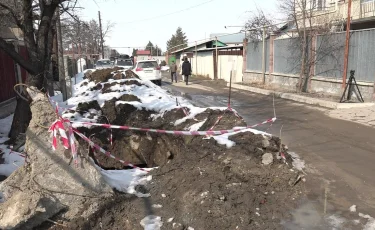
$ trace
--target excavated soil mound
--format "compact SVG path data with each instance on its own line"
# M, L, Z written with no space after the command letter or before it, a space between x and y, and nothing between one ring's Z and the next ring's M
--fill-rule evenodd
M117 157L137 165L150 167L159 166L151 171L152 179L147 185L135 187L137 191L145 194L150 193L150 197L139 198L133 195L117 193L114 197L102 200L97 205L97 211L87 218L78 217L72 220L61 220L57 215L54 220L63 222L66 227L47 223L39 229L144 229L139 222L148 215L160 216L162 223L161 229L228 229L282 229L281 222L291 217L288 211L295 206L298 198L304 191L303 176L297 171L292 169L292 160L281 144L279 138L264 134L255 134L251 132L240 132L227 138L236 143L230 149L210 137L200 136L183 136L112 129L113 144L110 143L111 130L98 127L78 127L80 131ZM78 112L82 117L95 118L97 122L148 128L172 130L186 130L199 123L199 130L208 130L216 123L214 130L230 129L236 126L246 126L245 122L231 111L227 110L209 109L203 110L194 116L189 116L195 109L188 106L166 110L160 116L160 111L139 107L139 103L145 103L145 98L130 93L134 90L144 86L141 82L129 80L126 85L134 87L126 94L107 100L103 103L95 100L81 103L68 113ZM123 169L128 168L116 161L103 155L94 154L85 142L78 138L81 146L85 146L97 164L106 169ZM91 76L90 81L101 82L100 87L91 90L104 90L104 94L118 92L117 86L122 83L107 83L102 80L111 78L103 73L97 74L103 77L91 77L95 72ZM113 72L108 73L113 77ZM221 120L217 123L219 116Z
M194 138L189 144L183 144L177 147L181 153L165 164L151 172L153 178L150 184L137 189L143 193L150 193L151 197L137 198L129 195L119 194L115 197L102 202L98 211L87 219L79 218L68 224L68 229L143 229L139 222L147 215L153 215L160 216L163 223L162 229L187 229L191 227L195 229L282 229L281 221L290 218L288 211L296 206L296 200L304 191L303 182L296 180L299 174L295 171L291 171L289 165L279 158L277 153L273 153L274 161L269 165L261 165L262 154L277 145L277 138L270 139L270 146L262 144L263 135L249 134L246 138L248 143L238 144L228 149L211 139ZM230 138L234 140L244 138L241 133ZM250 151L256 147L257 151ZM55 226L53 229L62 229Z

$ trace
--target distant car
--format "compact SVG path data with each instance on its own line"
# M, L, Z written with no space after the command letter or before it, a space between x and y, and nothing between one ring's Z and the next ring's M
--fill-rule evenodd
M95 66L95 69L97 69L112 68L113 66L113 64L110 59L101 59L99 60L98 60Z
M128 69L134 68L133 67L133 63L131 59L117 59L115 63L116 68L117 67L121 67L127 70Z
M161 86L161 80L162 76L161 75L161 71L160 67L157 62L158 61L152 60L139 60L141 61L137 61L137 63L135 69L136 74L143 80L149 80L153 82L155 84Z

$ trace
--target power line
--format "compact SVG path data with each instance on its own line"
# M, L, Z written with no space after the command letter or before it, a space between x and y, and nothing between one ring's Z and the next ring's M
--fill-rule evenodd
M97 2L95 1L97 0L93 0L97 7L100 8Z
M155 19L164 17L179 13L195 8L206 4L212 2L216 0L210 0L205 2L204 2L200 4L192 6L188 8L183 9L181 10L166 14L153 17L139 20L132 21L121 23L118 24L128 24L137 22L141 22L146 21L153 20Z

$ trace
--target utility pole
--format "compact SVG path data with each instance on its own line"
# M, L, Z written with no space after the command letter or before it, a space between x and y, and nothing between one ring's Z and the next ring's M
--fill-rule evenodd
M265 56L266 52L265 47L266 31L266 27L263 27L263 37L262 42L263 46L262 51L262 74L263 84L267 83L266 82L265 72L266 66L266 58Z
M60 89L63 96L63 101L65 101L68 99L67 92L65 76L65 72L63 55L62 36L61 28L61 24L59 11L59 7L56 8L57 20L57 26L56 24L57 32L57 42L58 48L57 46L58 52L58 63L59 75L59 79Z
M218 76L218 50L217 48L218 44L218 40L216 35L215 37L216 42L215 47L216 58L215 56L216 63L216 75L214 72L214 79L217 80L218 78L217 74Z
M351 4L352 0L348 0L348 9L347 16L346 33L346 40L345 49L344 60L344 64L343 77L342 88L345 88L347 75L348 63L349 48L350 40L350 32L351 14Z
M198 53L197 46L197 42L195 42L195 75L198 75Z
M99 19L100 35L101 43L101 47L102 59L104 59L104 47L103 34L102 27L101 16L100 11L98 11Z

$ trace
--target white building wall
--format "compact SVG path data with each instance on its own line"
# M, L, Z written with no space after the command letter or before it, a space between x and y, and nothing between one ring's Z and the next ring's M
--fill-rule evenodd
M211 51L207 51L209 52L198 52L197 55L198 56L196 59L195 55L193 58L191 58L192 71L194 75L199 75L203 76L208 77L211 79L215 78L214 77L213 66L213 52Z
M218 79L222 79L228 82L230 81L231 71L232 69L233 71L232 78L232 82L242 82L242 76L243 58L242 56L228 55L219 55L218 58L219 59L218 64Z

